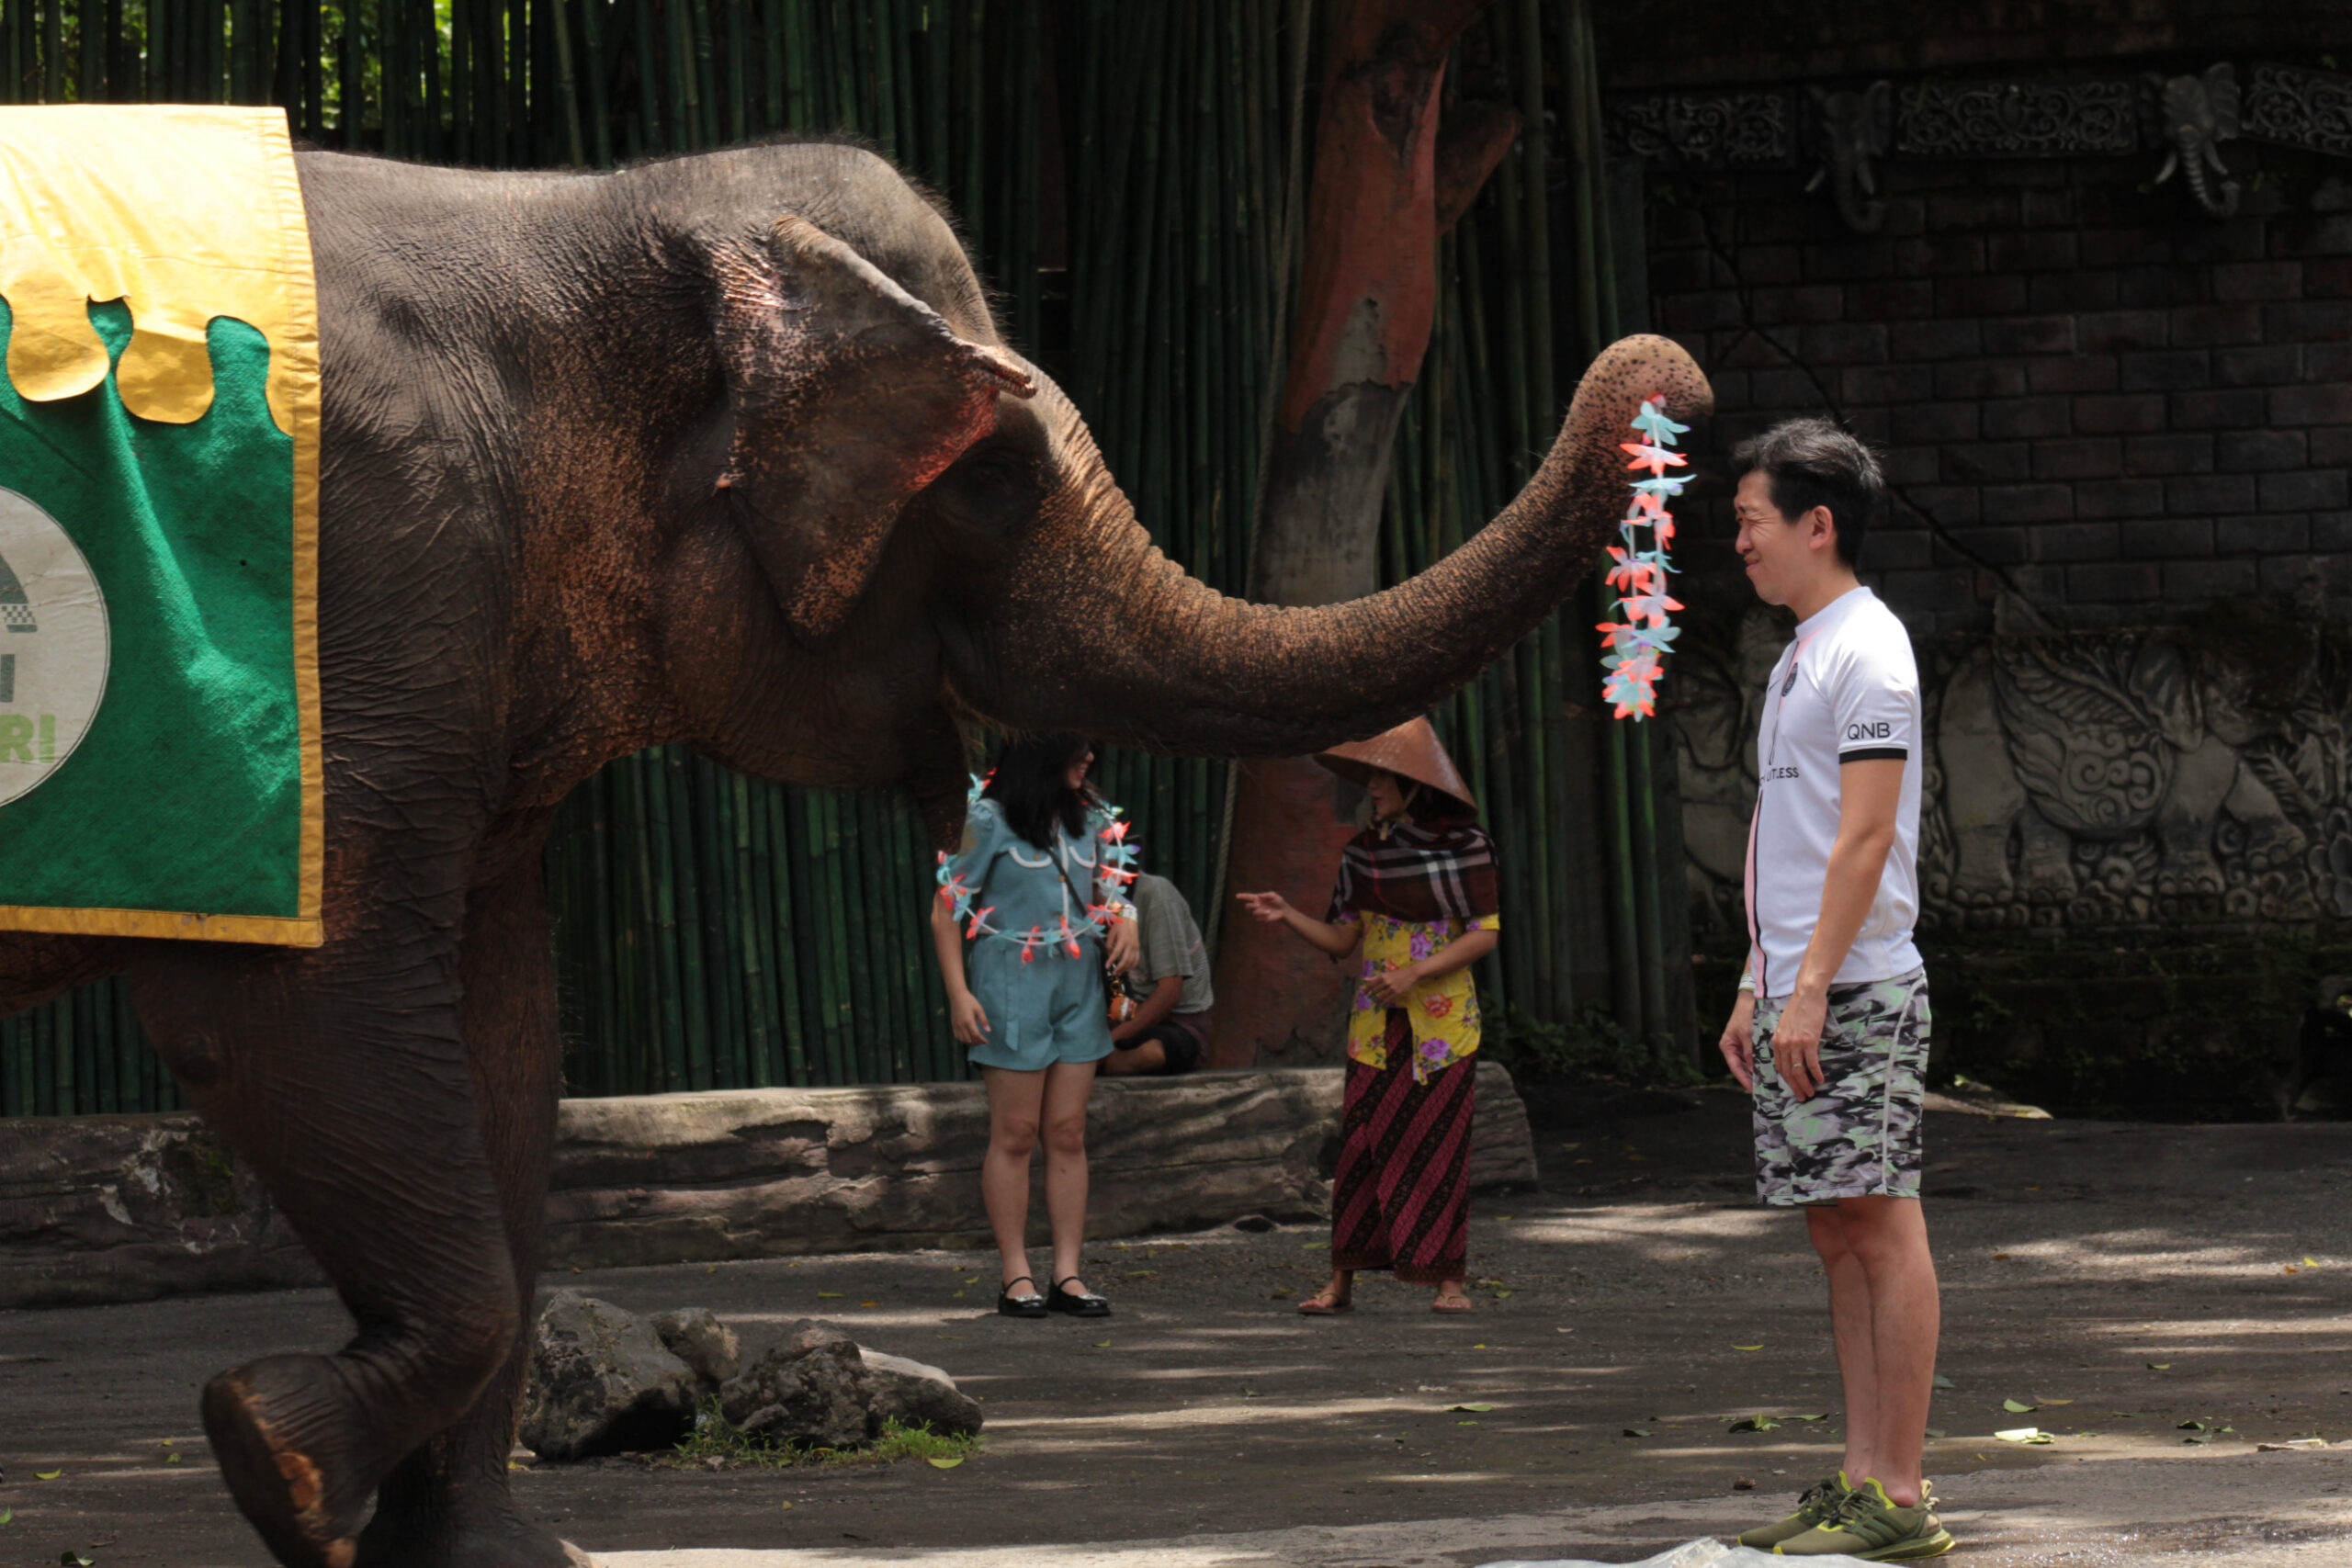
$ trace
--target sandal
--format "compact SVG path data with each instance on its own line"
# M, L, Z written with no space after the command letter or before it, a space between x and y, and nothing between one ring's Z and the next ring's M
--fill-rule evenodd
M997 1305L998 1312L1003 1315L1023 1318L1041 1318L1046 1315L1049 1309L1045 1298L1034 1291L1035 1278L1023 1274L1007 1282L1001 1287ZM1024 1295L1015 1296L1011 1292L1012 1285L1026 1280L1034 1289Z
M1458 1314L1471 1313L1476 1305L1466 1293L1439 1293L1432 1302L1431 1312L1443 1314Z
M1046 1310L1088 1318L1098 1318L1111 1315L1112 1309L1107 1298L1087 1292L1067 1292L1062 1287L1076 1280L1079 1276L1071 1276L1053 1282L1050 1293L1046 1302Z
M1298 1303L1295 1311L1304 1315L1336 1315L1352 1311L1351 1295L1346 1292L1336 1292L1328 1285L1314 1295Z

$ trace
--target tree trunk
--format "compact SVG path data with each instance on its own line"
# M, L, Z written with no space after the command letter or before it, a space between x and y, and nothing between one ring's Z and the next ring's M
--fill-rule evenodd
M1283 605L1316 605L1357 598L1376 590L1378 527L1394 434L1428 345L1435 309L1438 239L1475 196L1518 131L1515 111L1487 102L1461 102L1439 123L1445 60L1452 43L1490 0L1336 0L1330 19L1306 219L1298 321L1256 530L1251 597ZM1341 1019L1349 973L1281 927L1227 919L1215 977L1220 1003L1211 1066L1321 1059ZM1250 762L1238 773L1227 888L1279 891L1305 911L1320 916L1351 822L1350 793L1306 757Z

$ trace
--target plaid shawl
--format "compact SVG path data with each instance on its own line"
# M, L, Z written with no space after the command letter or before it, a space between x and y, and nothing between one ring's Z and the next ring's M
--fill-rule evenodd
M1344 848L1328 919L1337 922L1353 911L1370 910L1407 923L1425 923L1447 919L1464 919L1499 912L1494 845L1485 830L1472 822L1442 820L1427 825L1408 822L1394 825L1385 840L1373 828L1357 834Z

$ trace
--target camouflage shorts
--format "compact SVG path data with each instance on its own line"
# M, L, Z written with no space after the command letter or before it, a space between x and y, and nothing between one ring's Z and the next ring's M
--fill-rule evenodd
M1819 1053L1821 1089L1811 1100L1796 1100L1774 1066L1770 1041L1782 1001L1759 1001L1755 1015L1753 1122L1756 1139L1758 1201L1776 1206L1815 1204L1870 1194L1916 1198L1920 1190L1922 1099L1930 1031L1929 1002L1923 969L1891 979L1834 987L1827 994L1827 1019Z

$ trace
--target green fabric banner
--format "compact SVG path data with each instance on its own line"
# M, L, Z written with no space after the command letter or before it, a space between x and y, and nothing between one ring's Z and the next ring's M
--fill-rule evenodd
M0 379L0 926L301 942L318 940L301 879L304 777L294 609L297 581L293 438L277 428L265 395L270 347L250 325L216 316L206 333L214 384L212 407L191 423L164 423L131 415L119 397L115 371L133 330L130 311L119 301L87 309L110 360L105 382L77 396L34 403ZM0 335L14 335L15 317L0 303Z

